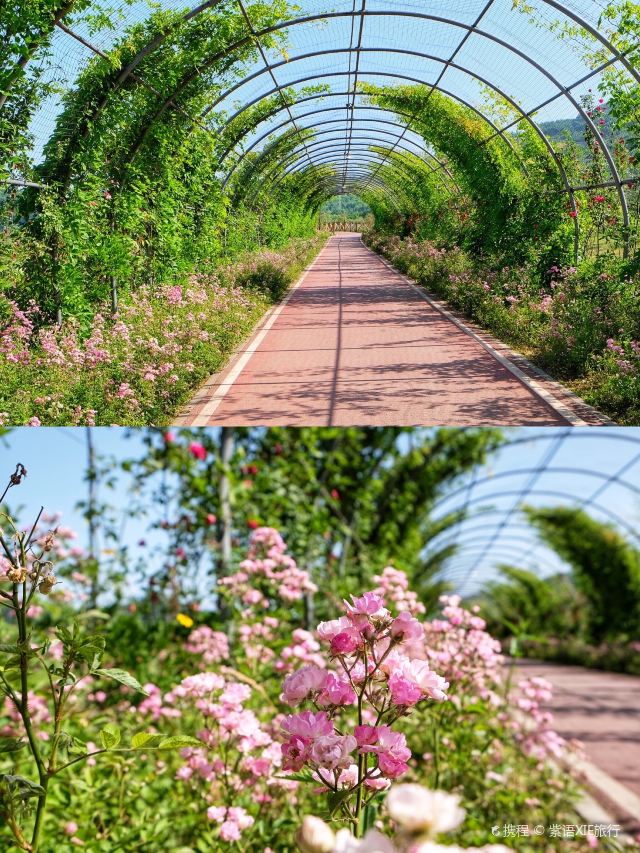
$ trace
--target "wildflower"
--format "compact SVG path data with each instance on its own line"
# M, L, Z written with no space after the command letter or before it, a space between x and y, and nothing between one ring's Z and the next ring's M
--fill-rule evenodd
M176 617L177 622L184 627L191 628L194 624L194 620L187 615L182 613L178 613Z
M426 834L431 837L454 830L462 823L466 811L460 807L460 800L458 796L439 791L432 791L416 784L400 784L392 787L385 801L389 815L404 832L411 834Z

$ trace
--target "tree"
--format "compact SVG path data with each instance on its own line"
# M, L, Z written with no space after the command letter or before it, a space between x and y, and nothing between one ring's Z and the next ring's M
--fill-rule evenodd
M588 603L587 616L590 638L597 642L610 639L637 636L640 619L640 553L612 526L598 521L579 509L559 507L555 508L526 508L526 513L531 522L538 530L544 542L571 566L576 587L585 597Z
M439 530L459 517L455 514L435 525L430 518L431 509L442 488L482 461L503 441L500 431L488 429L312 428L294 429L234 429L235 450L228 468L231 509L231 532L236 555L245 547L250 530L260 525L278 528L285 536L291 553L331 597L357 591L388 563L407 572L427 603L432 603L439 588L433 588L433 578L443 559L423 558L424 547ZM148 433L149 453L136 464L140 478L154 482L157 474L169 471L175 485L174 512L178 520L165 527L175 539L168 551L174 554L178 543L194 577L196 565L208 564L209 575L215 577L215 560L209 559L212 528L206 523L207 516L220 517L219 469L220 463L218 436L213 431L184 431L169 442L158 432ZM194 458L188 447L195 441L203 447L202 459ZM317 608L326 606L321 596Z
M491 632L500 636L533 637L553 636L558 638L581 635L585 624L585 599L578 591L569 576L563 574L543 579L532 571L508 565L503 565L498 568L502 579L488 583L479 602Z

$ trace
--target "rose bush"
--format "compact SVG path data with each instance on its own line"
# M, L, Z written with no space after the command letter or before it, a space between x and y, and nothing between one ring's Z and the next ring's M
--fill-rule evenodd
M1 301L0 362L0 423L39 425L110 425L163 424L204 380L221 367L237 344L245 338L271 304L281 298L285 290L322 243L322 237L294 241L284 250L257 252L218 269L215 273L193 275L182 285L138 288L134 297L123 301L115 318L104 304L87 324L71 318L59 328L44 324L41 310L35 302L23 309L14 300Z
M40 851L135 849L138 845L189 851L221 850L272 851L316 850L436 850L442 833L462 847L492 844L491 828L508 813L537 824L571 818L573 785L545 762L568 747L554 732L547 710L549 685L535 680L511 684L507 665L483 621L456 597L444 597L440 616L425 621L424 607L401 571L389 566L371 578L371 592L354 592L338 609L328 601L317 625L305 624L305 603L319 591L307 572L296 564L279 532L258 526L250 532L246 557L218 586L224 609L181 614L156 655L139 659L147 684L125 676L105 680L104 672L120 673L117 644L110 649L110 671L94 663L94 641L59 626L57 640L48 615L48 597L59 595L51 569L35 578L45 605L29 616L31 637L43 666L29 668L28 721L39 754L49 754L54 742L65 757L51 786L41 823ZM2 753L4 810L13 807L19 826L31 831L37 788L28 795L8 779L28 778L38 766L33 747ZM7 694L0 724L0 743L22 743L26 725L20 697ZM53 546L61 561L60 573L82 597L84 583L63 542ZM6 559L0 590L6 606L25 569ZM49 678L64 678L65 713L60 721L48 693ZM79 600L56 603L64 619L78 618ZM71 654L84 669L72 683L63 675ZM79 623L87 626L107 615L88 610ZM17 627L9 618L0 627L7 643ZM527 845L553 845L553 839L527 839ZM586 842L558 840L564 850ZM90 652L77 653L82 641ZM10 825L0 831L4 843Z

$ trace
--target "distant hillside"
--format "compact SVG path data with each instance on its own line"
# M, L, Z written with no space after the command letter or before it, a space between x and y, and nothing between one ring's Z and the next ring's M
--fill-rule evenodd
M331 199L323 205L320 212L328 218L360 219L365 217L371 212L369 207L360 199L357 196L346 194Z
M585 123L581 116L577 115L575 119L565 119L540 123L540 127L551 140L561 140L565 138L567 131L575 142L583 146L585 145L584 133L585 129Z

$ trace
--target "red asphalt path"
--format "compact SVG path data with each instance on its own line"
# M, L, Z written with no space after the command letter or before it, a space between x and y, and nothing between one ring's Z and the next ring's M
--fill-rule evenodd
M583 668L578 666L560 665L529 660L518 660L516 664L516 680L536 676L546 678L553 686L553 700L550 708L554 716L553 728L567 740L577 740L581 743L586 759L640 798L640 677ZM618 801L614 792L605 790L596 792L596 799L611 797L610 805L616 818L624 822L631 818L627 826L629 830L640 831L640 813Z
M559 411L514 374L476 340L424 299L422 292L367 248L356 234L333 235L300 282L222 373L210 378L178 420L182 425L374 425L525 425L552 426L569 424L561 406Z

